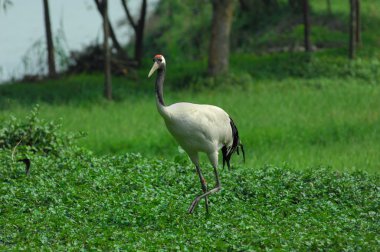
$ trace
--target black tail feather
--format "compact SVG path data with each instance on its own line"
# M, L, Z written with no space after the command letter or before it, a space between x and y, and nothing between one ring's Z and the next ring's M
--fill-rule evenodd
M227 148L228 147L224 146L222 148L223 164L223 169L225 167L227 152Z
M240 143L239 145L241 149L243 156L243 161L245 164L245 153L243 144Z
M239 156L239 148L240 146L243 156L243 160L245 163L245 154L243 145L240 141L237 128L232 119L230 117L230 125L231 125L233 141L232 146L226 147L228 146L223 146L222 150L223 160L223 166L224 168L226 162L227 164L227 166L230 171L230 160L233 153L236 152Z

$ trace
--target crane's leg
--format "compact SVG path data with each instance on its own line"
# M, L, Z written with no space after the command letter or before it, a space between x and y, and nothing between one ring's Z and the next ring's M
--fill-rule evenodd
M203 176L200 167L199 162L198 153L193 154L189 155L190 158L194 164L199 177L203 193L206 193L207 191L207 186L206 181ZM209 204L208 197L205 197L205 205L206 211L208 214L209 208Z
M205 180L202 174L201 170L199 166L196 166L196 169L199 176L202 188L203 193L207 193L207 185ZM205 198L205 205L206 211L208 214L209 210L209 203L207 195Z
M215 188L195 198L195 199L190 206L188 210L189 213L192 213L199 202L202 198L206 198L209 195L213 193L215 193L221 190L221 185L217 168L218 164L218 152L216 152L208 154L209 159L212 164L214 169L214 173L216 181L216 185Z

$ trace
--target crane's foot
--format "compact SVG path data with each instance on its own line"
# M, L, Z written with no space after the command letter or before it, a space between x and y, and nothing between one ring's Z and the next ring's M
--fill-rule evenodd
M217 187L205 193L204 194L197 197L195 199L191 204L188 210L188 213L191 214L192 214L195 208L198 204L201 199L205 197L207 198L207 196L213 193L215 193L221 190L221 186L217 186ZM207 202L206 211L208 214L208 200L205 202Z
M192 214L195 208L198 204L201 198L201 196L198 196L192 203L189 208L188 211L189 214ZM208 211L208 207L207 210L205 211Z

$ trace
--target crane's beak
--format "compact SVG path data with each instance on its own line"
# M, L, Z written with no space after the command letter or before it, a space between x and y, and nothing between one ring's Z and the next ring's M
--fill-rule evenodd
M157 62L155 62L152 67L148 75L148 78L157 70L159 66Z

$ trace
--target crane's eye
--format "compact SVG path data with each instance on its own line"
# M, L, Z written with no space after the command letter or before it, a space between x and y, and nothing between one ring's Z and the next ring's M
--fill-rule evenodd
M158 59L159 62L162 62L162 59Z

